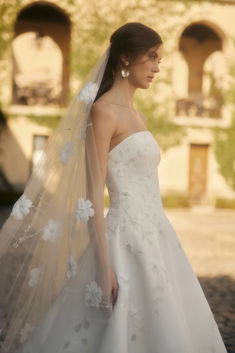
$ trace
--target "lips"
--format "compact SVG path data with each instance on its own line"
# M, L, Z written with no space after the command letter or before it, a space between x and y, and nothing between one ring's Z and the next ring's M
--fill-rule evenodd
M152 79L155 77L152 77L148 76L147 78L152 81Z

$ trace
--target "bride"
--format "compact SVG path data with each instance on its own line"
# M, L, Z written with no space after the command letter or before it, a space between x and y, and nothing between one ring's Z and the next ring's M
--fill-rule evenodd
M158 144L146 125L146 118L133 107L133 97L137 88L148 89L159 70L163 46L160 36L152 29L140 23L130 22L117 29L111 36L110 45L90 73L52 137L25 189L23 194L13 207L11 214L3 226L0 235L1 288L0 295L0 353L7 353L79 353L224 353L226 349L206 298L176 234L163 210L159 189L157 168L160 161L160 152ZM104 218L104 187L106 183L111 203L108 212Z

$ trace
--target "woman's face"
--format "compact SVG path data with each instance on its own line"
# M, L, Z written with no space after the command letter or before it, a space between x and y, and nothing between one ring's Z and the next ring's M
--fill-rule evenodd
M141 88L145 89L149 88L150 84L152 81L156 73L160 71L159 65L162 57L163 44L150 48L146 53L139 56L128 66L128 70L131 72L128 78L130 83L137 88Z

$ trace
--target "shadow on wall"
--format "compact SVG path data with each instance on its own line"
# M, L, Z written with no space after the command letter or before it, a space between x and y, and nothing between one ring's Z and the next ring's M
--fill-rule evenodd
M2 111L0 109L0 205L12 205L19 196L22 191L22 186L17 185L15 177L19 180L23 179L22 180L22 185L25 178L27 179L29 174L28 165L29 164L27 158L12 132L7 125L6 119Z

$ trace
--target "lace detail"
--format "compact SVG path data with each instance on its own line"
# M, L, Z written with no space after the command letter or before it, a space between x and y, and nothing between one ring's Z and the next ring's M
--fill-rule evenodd
M99 288L96 282L97 281L92 281L91 283L86 285L85 290L85 295L86 305L89 306L99 307L102 299L102 292L101 288Z

